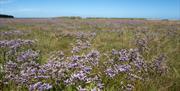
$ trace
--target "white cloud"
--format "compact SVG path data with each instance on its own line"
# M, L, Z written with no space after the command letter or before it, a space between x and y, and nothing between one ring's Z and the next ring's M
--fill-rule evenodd
M13 2L15 0L0 0L0 4L8 4Z

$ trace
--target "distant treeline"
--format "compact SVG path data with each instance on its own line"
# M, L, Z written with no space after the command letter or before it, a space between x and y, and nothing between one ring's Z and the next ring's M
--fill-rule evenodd
M54 17L56 18L69 19L82 19L82 17L78 16L63 16L61 17Z
M87 17L83 18L85 17L75 16L64 16L60 17L56 17L56 18L67 19L118 19L131 20L146 20L146 18L114 18L100 17Z
M151 18L118 18L104 17L87 17L73 16L62 16L60 17L54 17L56 20L56 18L63 19L114 19L127 20L158 20L165 21L169 21L169 19L165 19Z
M0 14L0 18L14 18L14 16L10 15Z

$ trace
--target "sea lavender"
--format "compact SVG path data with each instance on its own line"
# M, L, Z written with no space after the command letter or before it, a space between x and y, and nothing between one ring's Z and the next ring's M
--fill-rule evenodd
M97 50L90 50L92 51L88 53L87 56L89 58L97 58L101 55L100 54Z
M89 48L91 44L89 43L91 42L87 41L77 40L75 44L74 43L73 48L71 52L73 53L77 53L84 49L85 49Z
M166 73L167 71L167 66L165 62L165 55L162 54L160 55L154 59L154 61L152 63L152 67L157 73L162 74Z
M115 65L114 68L115 69L119 72L127 72L131 70L131 66L129 65Z
M80 72L77 72L71 75L72 79L77 79L81 81L86 81L87 76L85 75L87 74L82 71L78 71Z
M139 51L142 52L149 50L148 49L148 40L144 38L140 39L138 39L136 40L136 44L138 48Z
M119 51L119 56L120 54L119 60L122 61L129 61L129 54L128 50L124 49L123 49Z
M92 69L92 67L85 66L82 68L83 72L87 73L91 73L90 72Z
M108 70L107 68L105 72L108 76L113 77L117 74L116 73L112 68L108 68Z
M16 40L6 40L0 41L0 48L8 48L16 50L18 48L25 45L30 46L31 46L36 42L33 40L24 40L18 39Z
M38 83L33 84L29 86L29 91L37 91L35 90L41 91L48 90L52 88L52 87L53 86L48 83L36 82Z
M12 30L10 31L0 32L0 35L3 36L11 36L16 35L20 36L25 35L29 33L29 32L30 31L26 32L19 30Z
M26 50L28 51L23 52L18 56L17 57L17 61L20 62L27 61L28 59L32 59L32 60L36 59L39 55L39 53L35 51L31 50Z

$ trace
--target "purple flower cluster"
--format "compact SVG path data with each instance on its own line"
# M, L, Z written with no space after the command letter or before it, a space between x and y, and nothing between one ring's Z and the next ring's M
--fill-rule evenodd
M129 54L128 50L124 49L123 49L119 51L119 56L120 54L119 60L122 61L128 61L129 59Z
M67 62L63 61L59 62L61 61L55 60L57 61L49 61L45 64L44 64L39 67L42 68L44 70L45 74L49 76L53 79L56 80L61 80L59 79L63 80L66 76L68 71L69 71L67 65L69 64Z
M124 65L126 64L122 65L117 65L113 66L116 67L114 69L119 72L129 72L131 68L131 66L129 65Z
M123 73L127 74L128 72L132 72L130 71L132 70L130 65L125 65L127 64L122 65L118 64L120 65L115 64L114 63L113 68L107 68L105 71L105 72L109 77L113 77L117 75L118 74L125 74Z
M136 46L137 46L139 51L142 52L149 50L148 49L148 39L146 38L140 38L136 39Z
M168 71L168 67L167 67L165 59L165 55L164 54L160 54L162 55L157 56L152 62L151 66L154 71L160 74L163 74L167 72Z
M28 34L29 30L28 32L26 32L19 30L12 30L10 31L0 32L0 36L8 36L19 35L20 36Z
M29 61L19 61L21 62L17 61L16 62L8 61L4 66L5 76L4 80L8 81L12 81L19 85L20 86L29 86L30 91L36 91L34 90L43 91L46 89L49 89L53 87L47 83L42 83L43 80L46 80L50 78L53 74L49 75L51 71L48 70L50 69L44 68L43 69L44 65L43 65L38 64L34 59L29 60L28 58ZM31 56L33 55L28 55ZM34 83L36 84L31 84ZM8 83L7 81L6 83ZM36 83L37 82L39 83Z
M153 72L158 72L155 74L161 74L167 72L167 66L166 66L164 61L165 59L163 55L161 55L158 57L153 61L149 62L144 60L143 56L141 54L138 49L132 49L126 50L128 49L122 49L118 51L118 50L113 49L111 55L106 54L106 56L109 60L108 61L110 62L104 62L104 63L107 67L104 72L108 77L113 78L116 76L121 75L121 78L127 79L125 84L122 85L123 89L125 89L129 91L133 90L134 87L133 84L129 84L132 83L133 83L137 80L141 80L140 81L147 79L143 77L145 77L148 76L145 74L149 74L149 73L153 68ZM123 76L124 75L126 76Z
M36 59L39 55L39 53L35 51L31 50L26 50L28 51L22 52L18 57L17 55L17 60L18 62L27 61L30 59L32 60Z
M96 33L94 32L90 33L92 32L77 32L76 35L77 38L80 39L90 39L95 37L96 35Z
M48 90L52 88L52 85L51 85L47 83L37 82L37 83L30 85L29 90L30 91L37 91L35 90L41 91Z
M74 70L76 71L72 72L71 76L69 77L70 78L64 81L67 84L74 84L79 82L80 81L84 82L85 83L93 82L96 78L97 79L95 75L95 78L91 76L90 77L88 76L91 72L93 70L93 66L98 64L99 58L99 52L94 50L93 50L85 55L74 55L70 57L68 57L69 62L68 63L68 67L70 70Z
M71 52L73 53L77 53L84 49L86 49L90 47L91 45L89 41L82 42L84 41L80 40L77 40L75 44L74 46L73 44L73 48Z
M43 64L39 64L37 60L38 60L39 56L39 52L31 49L27 49L22 52L17 52L15 56L14 55L14 60L7 59L3 67L5 75L3 82L9 84L9 82L14 82L20 86L24 86L28 87L30 91L42 91L51 89L54 85L63 84L66 86L72 86L70 85L76 86L78 90L83 91L89 90L85 86L89 84L94 84L93 88L90 89L94 91L103 89L105 84L102 81L102 79L108 79L108 78L113 79L119 76L123 79L118 82L125 82L121 84L121 88L125 90L131 91L134 89L134 85L137 80L139 81L146 80L145 75L148 74L149 70L153 70L159 74L166 72L166 67L164 63L165 57L162 55L156 58L154 61L150 62L145 61L138 49L125 49L117 50L113 49L111 53L104 53L108 60L109 61L100 60L101 56L102 57L100 52L96 50L91 50L86 53L80 53L79 51L77 55L73 54L69 56L65 56L65 54L61 51L56 52L51 55L47 62ZM12 48L12 46L17 45L20 50L24 46L31 44L32 45L35 41L27 40L13 40L9 41L0 41L1 48ZM82 42L82 40L77 40L76 46L80 48L90 48L89 42ZM105 78L102 76L106 74Z
M113 58L109 60L113 61L115 62L110 62L108 63L113 63L114 68L120 72L125 72L130 71L130 70L135 68L136 69L140 70L143 69L143 70L145 69L147 65L144 60L142 56L137 49L129 49L131 50L123 49L119 50L121 51L115 50L113 48L112 53L112 54L111 58ZM112 57L115 56L118 55L118 57ZM118 59L120 61L115 61Z
M114 71L112 68L107 68L106 71L105 71L108 76L113 77L116 75L115 69Z
M15 40L4 40L0 41L0 48L5 48L5 47L13 49L16 49L23 46L27 45L30 46L28 45L32 45L36 42L33 40L26 40L19 39Z

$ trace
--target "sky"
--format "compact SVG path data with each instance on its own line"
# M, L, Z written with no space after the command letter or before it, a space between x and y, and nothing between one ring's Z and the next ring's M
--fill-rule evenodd
M51 17L68 16L72 16L91 17L107 17L112 18L110 17L125 18L151 18L172 19L180 19L180 0L0 0L0 13L3 14L7 14L12 15L16 17Z

